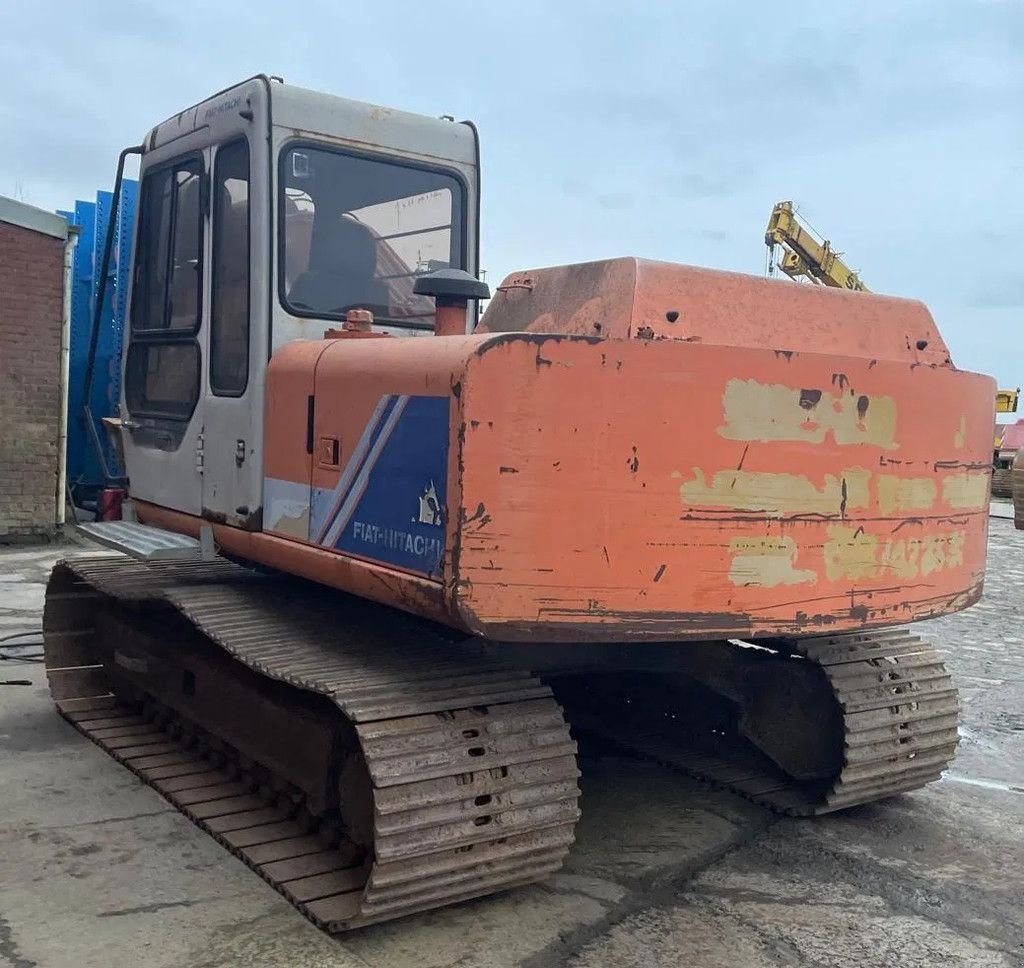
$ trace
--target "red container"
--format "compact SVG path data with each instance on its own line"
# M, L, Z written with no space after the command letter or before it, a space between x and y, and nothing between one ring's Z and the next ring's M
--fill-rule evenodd
M127 495L125 488L105 488L100 495L97 511L97 519L103 521L122 520L122 504Z

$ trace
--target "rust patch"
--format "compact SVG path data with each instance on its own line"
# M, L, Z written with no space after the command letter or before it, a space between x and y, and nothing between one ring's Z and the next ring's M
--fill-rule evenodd
M822 395L822 391L818 389L800 389L799 406L803 409L808 411L814 409L819 403Z
M945 460L938 460L933 463L936 470L951 470L955 469L972 470L987 472L991 471L991 464L985 461L972 462Z
M480 502L477 507L472 516L466 517L464 508L462 512L462 523L467 525L478 521L478 529L483 527L490 523L492 517L487 513L484 503Z

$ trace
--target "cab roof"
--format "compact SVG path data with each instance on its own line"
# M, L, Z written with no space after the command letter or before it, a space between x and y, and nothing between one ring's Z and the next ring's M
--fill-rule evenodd
M477 162L476 134L471 124L407 112L298 87L267 75L258 75L223 90L175 115L153 128L146 137L145 150L151 150L205 126L211 117L221 112L246 109L246 99L269 100L270 122L276 128L283 128L298 136L326 136L369 149L395 150L435 159L475 166Z

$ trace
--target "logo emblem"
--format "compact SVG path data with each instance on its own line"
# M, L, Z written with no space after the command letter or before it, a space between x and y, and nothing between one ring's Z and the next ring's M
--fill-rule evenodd
M442 523L442 516L434 482L432 480L418 499L418 515L413 518L413 522L431 525L440 527Z

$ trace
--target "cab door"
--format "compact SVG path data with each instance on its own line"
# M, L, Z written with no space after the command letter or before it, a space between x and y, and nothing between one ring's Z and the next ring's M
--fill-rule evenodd
M122 434L131 495L140 500L195 514L201 511L203 458L203 410L202 389L205 288L208 234L206 230L206 175L210 156L199 139L183 138L170 158L151 161L143 168L123 385Z
M266 234L252 231L257 209L251 202L255 160L252 144L243 129L214 148L211 175L211 257L207 378L204 407L204 469L202 479L203 516L242 527L259 529L262 498L262 467L263 374L267 352L258 320L265 315L266 285L258 286L251 270L254 252L263 248L254 242Z
M254 79L201 104L189 121L193 128L144 154L131 309L131 329L125 362L123 434L130 493L136 498L220 522L253 529L260 528L262 499L263 386L268 355L270 236L269 111L266 79Z

